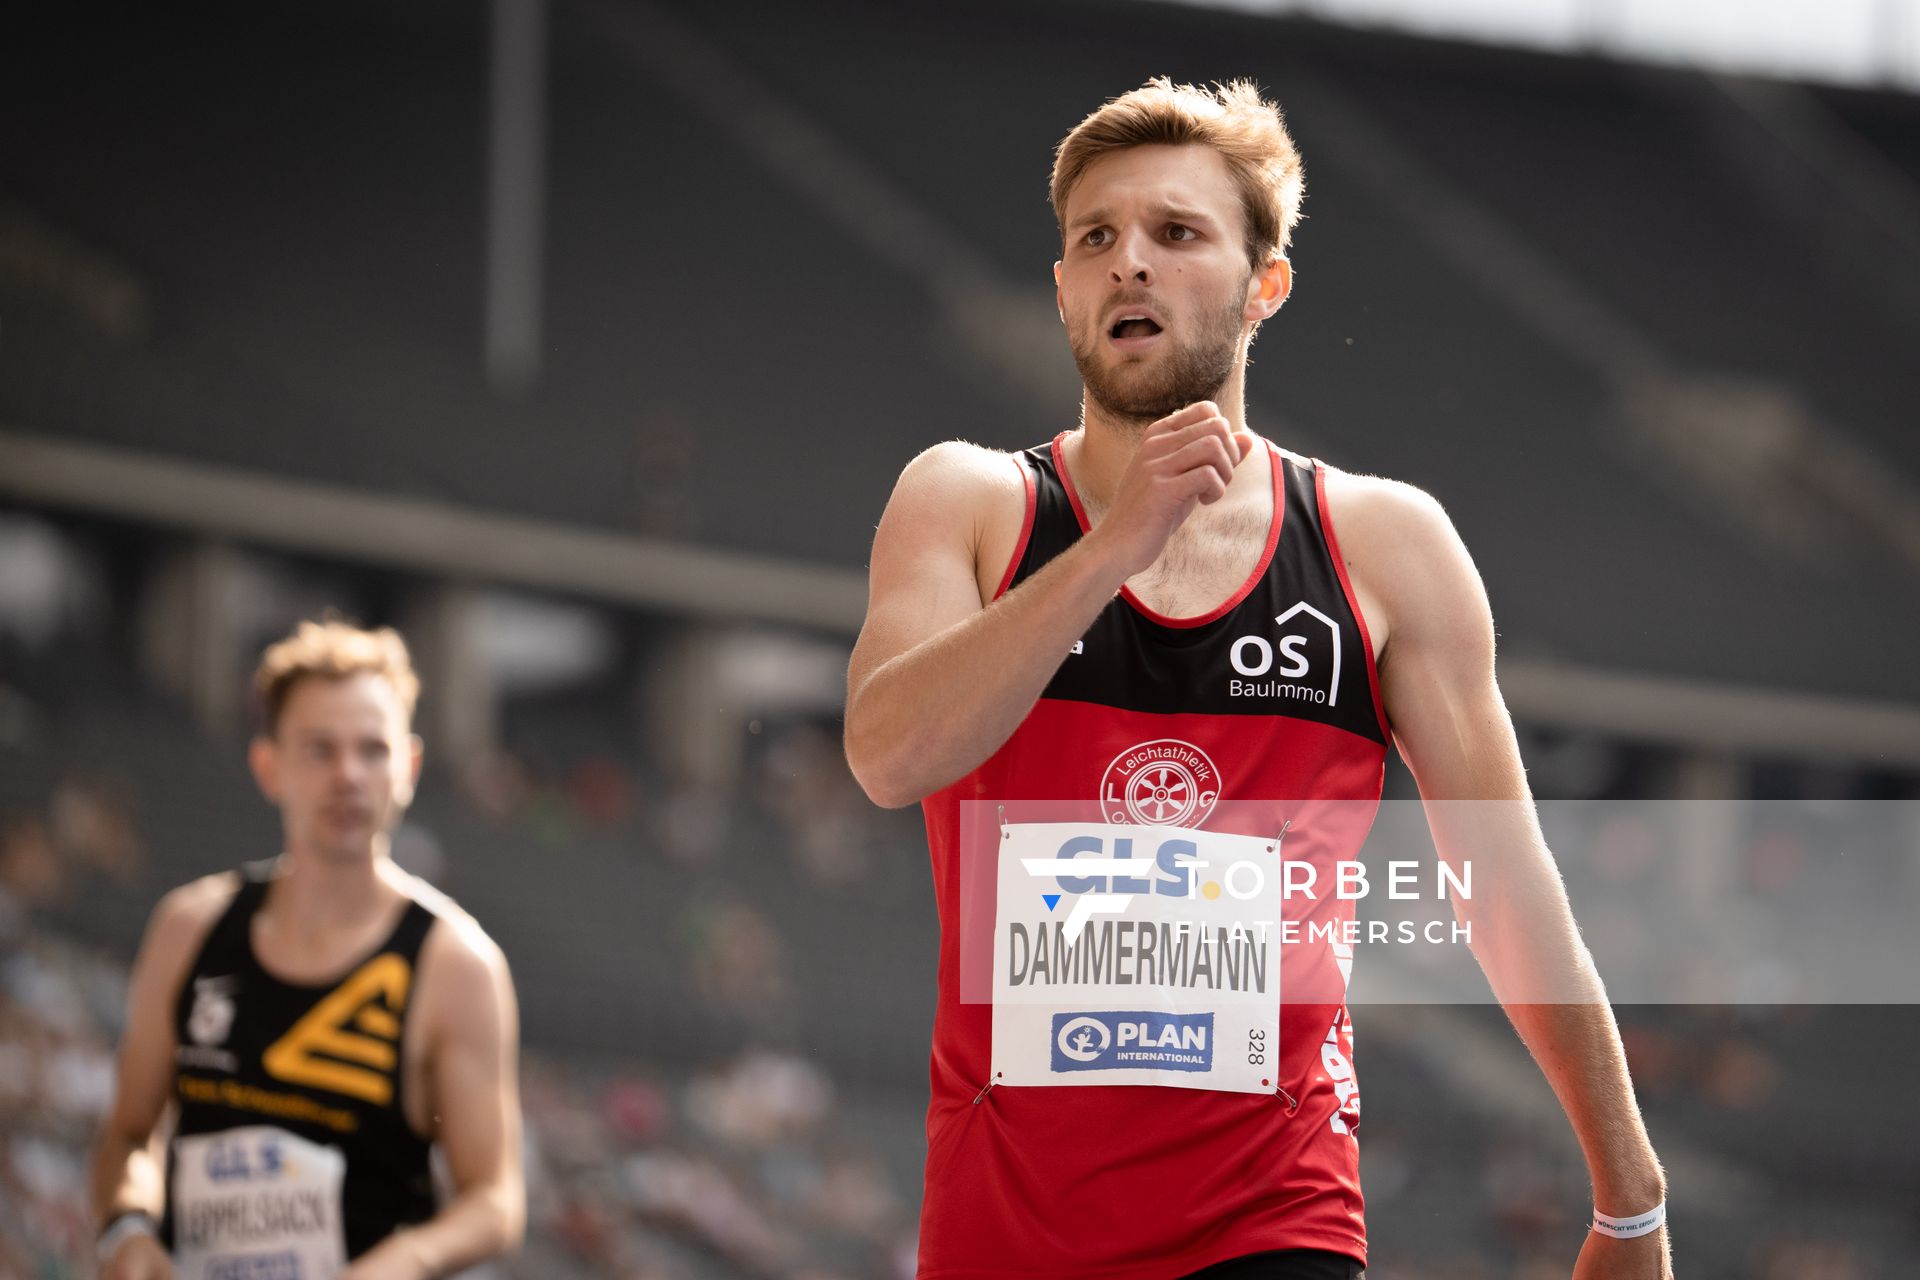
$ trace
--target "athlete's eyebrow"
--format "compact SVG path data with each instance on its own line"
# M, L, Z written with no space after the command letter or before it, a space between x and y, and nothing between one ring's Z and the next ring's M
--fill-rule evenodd
M1197 223L1209 226L1214 225L1214 219L1197 209L1172 203L1162 202L1148 206L1148 212L1158 218L1185 223ZM1073 230L1110 221L1113 217L1113 210L1103 206L1090 211L1070 221L1068 227Z
M1208 215L1196 209L1172 204L1163 204L1155 207L1155 212L1160 216L1171 221L1212 225L1214 220Z

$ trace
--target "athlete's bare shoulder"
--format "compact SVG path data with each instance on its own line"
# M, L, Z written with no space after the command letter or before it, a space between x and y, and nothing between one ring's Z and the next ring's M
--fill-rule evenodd
M153 910L149 925L148 941L194 938L204 934L228 907L240 888L241 878L238 872L228 871L207 875L177 887L163 895Z
M470 914L439 889L389 863L382 870L386 879L434 915L434 921L420 947L411 1017L419 1031L415 1042L435 1079L424 1094L432 1103L417 1121L423 1131L444 1132L444 1114L461 1105L447 1089L440 1068L452 1055L470 1061L473 1053L490 1062L501 1047L514 1041L517 1002L505 953Z
M895 492L896 499L907 493L930 496L949 504L960 504L977 518L989 518L998 511L1011 508L1016 514L1024 508L1026 485L1025 463L1015 454L956 439L940 442L920 452L903 470Z
M1367 619L1377 652L1384 654L1394 633L1403 633L1426 616L1446 607L1447 594L1474 571L1447 512L1432 495L1412 484L1383 476L1352 472L1324 464L1328 524L1335 528L1339 551Z
M494 972L505 973L504 953L473 916L442 891L424 880L389 862L383 866L382 873L388 883L427 909L435 918L436 923L427 936L422 949L422 972L453 972L471 977Z
M992 483L1009 481L1016 490L1020 489L1019 468L1022 464L1012 453L960 439L951 439L936 443L923 450L909 462L903 474L929 474L964 483L971 477L974 482Z
M1030 477L1024 461L1015 454L959 440L947 440L924 450L905 466L882 521L881 535L912 542L927 540L947 541L971 560L982 603L990 601L1023 529Z
M1409 533L1409 524L1416 526L1446 519L1444 511L1432 495L1412 484L1384 476L1348 471L1323 462L1329 504L1338 508L1343 542L1348 537L1347 526L1355 525L1355 534L1365 537L1373 531L1371 527L1384 524L1392 533Z
M152 911L140 948L139 965L154 974L154 980L166 989L176 988L207 936L240 889L241 876L231 871L207 875L165 893Z

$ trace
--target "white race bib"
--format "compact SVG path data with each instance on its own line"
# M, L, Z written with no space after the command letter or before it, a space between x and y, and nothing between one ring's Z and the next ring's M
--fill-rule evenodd
M181 1280L333 1280L347 1265L341 1199L346 1165L344 1153L270 1126L251 1126L175 1139L170 1203L175 1274Z
M1280 857L1277 840L1174 827L1073 823L1008 825L1000 842L994 925L992 1081L995 1085L1158 1085L1243 1093L1275 1093L1280 995Z

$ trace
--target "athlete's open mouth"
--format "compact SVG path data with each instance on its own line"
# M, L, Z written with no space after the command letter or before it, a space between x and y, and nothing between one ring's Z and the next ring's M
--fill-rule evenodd
M1123 316L1110 327L1110 337L1116 339L1149 337L1162 332L1161 326L1153 319L1143 316Z

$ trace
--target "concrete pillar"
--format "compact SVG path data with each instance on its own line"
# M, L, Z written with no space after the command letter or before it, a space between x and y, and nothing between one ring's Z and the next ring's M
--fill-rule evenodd
M408 603L404 631L424 687L415 727L425 741L429 762L458 771L493 753L499 747L501 714L499 687L482 645L483 593L469 583L444 581L423 585Z
M139 620L140 662L156 686L185 700L196 722L209 734L225 736L242 732L247 695L247 655L240 652L244 561L240 552L225 542L197 538L166 553L146 591Z
M1679 886L1688 903L1707 907L1724 900L1737 884L1741 843L1745 834L1738 802L1747 798L1749 787L1748 771L1743 761L1726 753L1703 749L1683 754L1674 764L1672 794L1679 800L1673 829Z
M724 629L691 625L662 643L646 675L642 695L648 733L658 758L672 776L691 784L729 785L738 780L744 762L746 710L734 703L723 679Z

